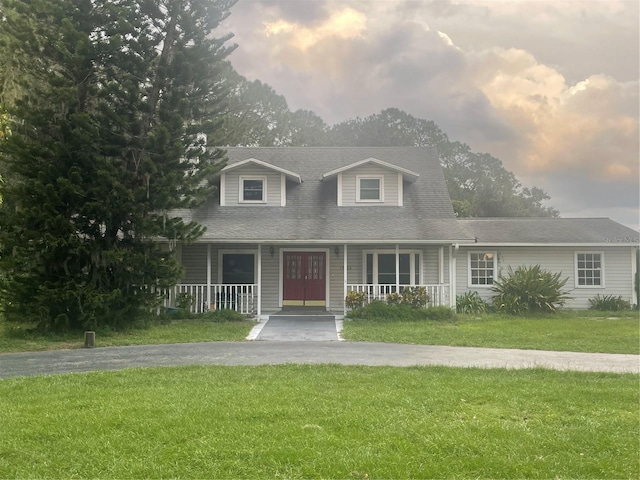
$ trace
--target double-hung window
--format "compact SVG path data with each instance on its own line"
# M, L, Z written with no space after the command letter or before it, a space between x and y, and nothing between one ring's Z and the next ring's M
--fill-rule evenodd
M267 199L266 196L266 183L267 185L266 177L242 176L240 178L240 196L239 201L242 203L266 203Z
M575 275L576 283L576 287L583 288L600 288L604 287L604 264L603 253L599 252L576 252L575 257L575 263L576 271Z
M493 285L496 277L496 252L470 252L468 258L469 265L468 268L468 283L469 287L487 287Z
M383 193L384 187L383 182L384 176L357 176L357 202L384 202L384 197Z

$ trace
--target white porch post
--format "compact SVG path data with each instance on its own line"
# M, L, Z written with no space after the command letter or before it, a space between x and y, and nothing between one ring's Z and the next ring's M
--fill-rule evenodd
M395 272L396 276L395 280L396 288L396 293L400 293L399 289L400 283L399 262L399 244L395 244Z
M261 290L262 284L261 280L262 276L261 272L262 268L262 245L258 243L257 262L257 305L256 312L259 319L261 312Z
M635 276L637 268L637 262L638 248L634 246L631 250L631 270L632 276L631 280L632 292L631 299L632 297L632 304L638 305L638 303L640 300L637 295L637 292L635 286Z
M439 275L439 284L444 284L444 248L445 247L441 246L438 251L438 255Z
M211 243L207 243L207 285L206 302L207 300L206 306L206 310L210 309L211 303L211 288L212 282L211 259Z
M456 245L449 245L449 286L450 293L449 304L451 308L456 308L456 293L457 287L456 283L457 257L457 252L459 247L457 243Z
M343 315L347 315L346 299L348 291L347 290L348 279L347 272L348 265L347 258L347 244L344 244L343 249Z

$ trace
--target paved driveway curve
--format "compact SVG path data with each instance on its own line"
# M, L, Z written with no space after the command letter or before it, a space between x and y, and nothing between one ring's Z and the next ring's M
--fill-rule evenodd
M192 365L257 365L293 363L308 364L334 363L348 365L391 366L413 366L436 365L467 367L520 369L527 368L543 368L563 370L640 373L640 355L584 353L462 347L412 345L354 342L287 341L251 342L220 342L98 348L90 349L64 350L7 354L0 354L0 378L106 370L117 370L133 367L146 367Z

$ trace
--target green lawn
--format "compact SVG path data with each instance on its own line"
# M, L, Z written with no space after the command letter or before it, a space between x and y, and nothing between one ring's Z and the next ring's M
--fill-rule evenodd
M177 320L166 323L157 322L138 328L132 328L119 332L106 330L96 332L96 346L114 346L219 341L243 341L255 325L254 321L226 322L215 322L190 319L188 320ZM12 352L80 348L84 343L84 332L74 332L63 334L48 334L44 335L31 332L27 329L8 325L0 319L0 353Z
M640 323L637 312L617 312L608 314L601 312L560 312L555 315L532 318L526 318L498 315L466 316L460 315L453 321L396 321L392 322L359 320L348 320L344 322L343 337L348 340L359 341L420 344L550 350L565 351L640 354Z
M350 320L345 321L342 335L346 340L396 343L533 349L566 351L640 354L640 322L637 312L618 312L609 314L600 312L564 312L552 316L529 318L512 317L502 315L460 316L450 321L422 321L418 322ZM122 332L98 331L96 337L96 346L114 346L213 341L243 341L256 323L252 321L234 322L215 322L191 319L173 321L168 323L156 322L141 328L132 328ZM83 332L40 335L23 328L8 325L0 319L0 353L57 349L80 348L83 344Z
M430 367L398 368L288 365L255 367L190 367L143 369L0 380L0 478L400 478L639 478L639 394L638 375L527 370L512 371Z

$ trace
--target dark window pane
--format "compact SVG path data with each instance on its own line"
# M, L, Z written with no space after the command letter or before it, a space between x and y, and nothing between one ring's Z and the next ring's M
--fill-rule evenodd
M360 179L360 199L365 200L380 200L380 179Z
M254 254L223 254L223 271L222 278L223 284L254 284Z
M243 180L243 200L248 201L263 201L263 180Z
M366 283L369 284L373 284L373 254L366 254Z

